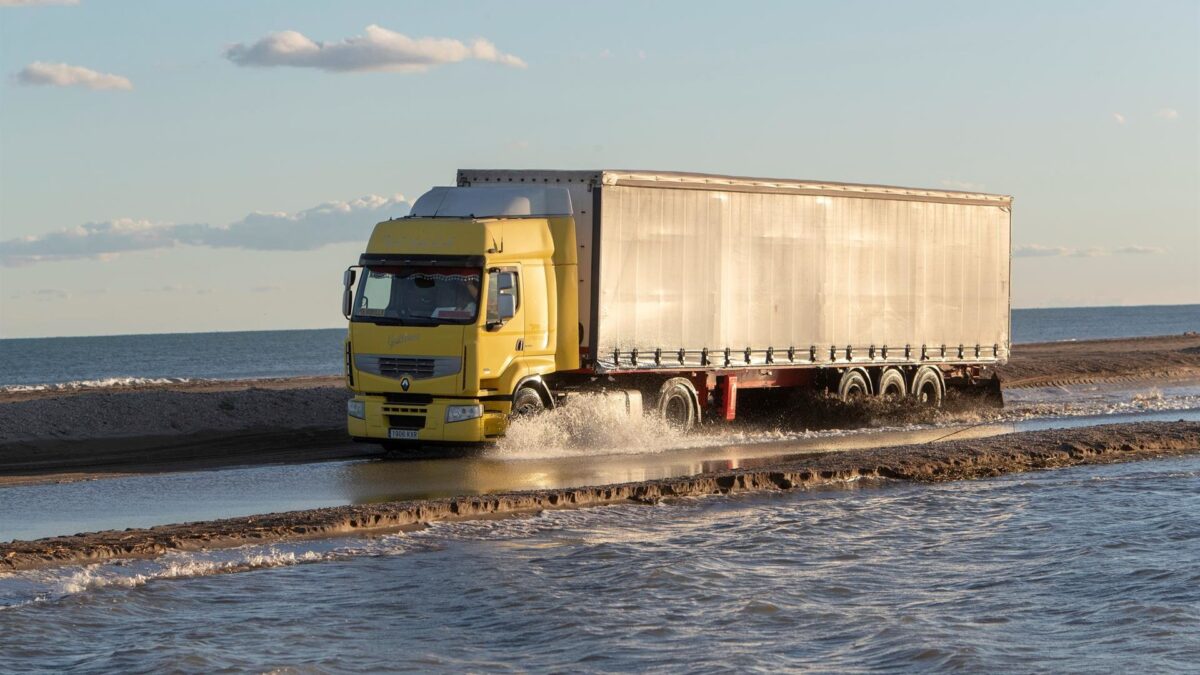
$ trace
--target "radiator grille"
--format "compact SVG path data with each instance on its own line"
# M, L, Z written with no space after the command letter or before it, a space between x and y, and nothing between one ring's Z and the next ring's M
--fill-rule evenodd
M355 365L361 371L385 377L398 379L405 376L418 380L448 376L459 372L462 360L458 357L394 356L371 354L357 354L355 358Z

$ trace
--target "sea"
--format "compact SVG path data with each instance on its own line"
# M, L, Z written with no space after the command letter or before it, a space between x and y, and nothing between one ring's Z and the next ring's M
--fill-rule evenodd
M154 559L0 575L0 672L630 672L685 673L848 672L1195 673L1200 652L1200 457L1046 471L955 483L862 482L839 487L549 512L523 518L439 524L418 532L173 554Z
M330 329L164 334L14 339L0 340L0 390L62 388L211 379L221 380L331 375L342 373L344 328ZM1200 331L1200 305L1173 305L1036 309L1015 309L1011 316L1013 342L1022 343L1181 334L1188 331Z

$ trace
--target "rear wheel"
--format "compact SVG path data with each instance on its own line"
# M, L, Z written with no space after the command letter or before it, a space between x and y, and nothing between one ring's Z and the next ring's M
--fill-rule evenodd
M512 408L512 415L515 417L523 417L535 415L544 411L546 406L541 396L537 391L530 387L523 387L518 390L514 396Z
M934 367L924 366L918 370L913 379L910 390L912 395L920 404L938 408L941 405L944 393L944 383L940 371Z
M843 373L839 381L838 390L838 396L841 401L849 403L871 395L871 389L868 380L862 372L858 370L850 370Z
M895 400L904 398L907 393L907 388L904 376L900 370L893 368L887 368L880 376L877 394L879 398L887 400Z
M666 381L659 390L658 403L658 410L661 417L672 427L685 431L692 429L700 420L700 413L696 391L690 381L685 378L673 378Z

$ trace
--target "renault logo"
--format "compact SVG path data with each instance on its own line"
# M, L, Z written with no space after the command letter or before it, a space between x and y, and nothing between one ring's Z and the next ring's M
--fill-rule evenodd
M407 391L410 387L410 381L408 377L403 377L400 382L400 385L403 391Z

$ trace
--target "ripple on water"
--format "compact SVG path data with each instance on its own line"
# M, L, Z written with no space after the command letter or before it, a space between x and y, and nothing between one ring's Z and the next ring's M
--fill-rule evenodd
M946 485L885 484L865 490L799 490L787 494L685 499L654 506L624 506L548 513L529 518L442 524L414 533L199 554L8 576L0 580L0 599L12 607L0 613L5 655L13 667L268 669L283 667L335 669L493 670L519 664L530 669L784 669L1185 670L1200 660L1200 457L1089 467Z

